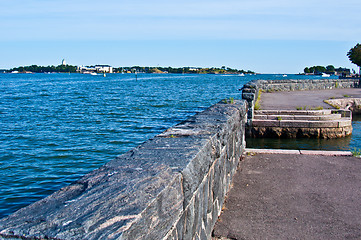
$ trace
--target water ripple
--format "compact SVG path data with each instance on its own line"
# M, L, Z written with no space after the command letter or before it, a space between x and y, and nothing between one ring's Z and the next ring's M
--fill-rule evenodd
M269 75L240 77L235 75L229 76L207 75L173 75L139 74L137 82L133 74L110 74L105 77L75 74L0 74L0 190L0 218L13 212L48 195L125 152L174 125L201 111L222 99L231 97L240 98L239 90L244 83L252 79L267 78L271 79L275 76Z

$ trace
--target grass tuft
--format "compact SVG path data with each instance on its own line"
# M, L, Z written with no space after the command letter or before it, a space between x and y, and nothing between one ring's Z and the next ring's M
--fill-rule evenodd
M234 98L232 97L231 96L228 100L227 98L222 101L226 104L234 104Z
M355 148L354 147L351 151L352 155L356 157L361 157L361 149Z
M261 98L262 90L259 90L258 92L258 96L256 101L255 104L254 109L256 110L260 110L261 109L260 102Z

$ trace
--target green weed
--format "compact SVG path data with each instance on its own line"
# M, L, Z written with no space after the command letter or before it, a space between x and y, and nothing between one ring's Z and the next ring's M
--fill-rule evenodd
M317 106L319 107L310 108L310 110L323 110L323 107L321 106Z
M328 100L325 100L323 101L336 109L340 109L340 106L339 106L335 104L330 103Z
M361 157L361 149L353 148L351 151L352 155L356 157Z
M256 110L260 110L261 106L260 105L261 95L263 91L261 90L258 91L258 96L256 101L255 104L254 109Z
M228 100L227 98L222 101L226 104L234 104L234 98L232 97L231 96Z

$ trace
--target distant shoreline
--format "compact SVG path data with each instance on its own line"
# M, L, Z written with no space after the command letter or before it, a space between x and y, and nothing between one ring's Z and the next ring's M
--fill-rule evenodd
M52 72L61 73L101 73L160 73L171 73L198 74L254 74L255 71L234 69L227 67L223 66L220 68L213 67L209 68L193 67L181 67L177 68L169 67L142 67L138 66L126 67L119 67L115 68L111 66L107 65L81 66L75 66L66 64L62 64L57 66L39 66L35 65L27 66L23 66L12 68L7 70L3 70L4 72L17 73L54 73Z

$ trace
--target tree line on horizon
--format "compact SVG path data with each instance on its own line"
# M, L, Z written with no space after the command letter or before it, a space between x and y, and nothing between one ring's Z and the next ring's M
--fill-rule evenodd
M332 65L329 65L325 67L323 66L316 66L308 67L304 68L304 73L307 74L315 74L315 75L324 73L329 74L346 74L346 75L350 74L350 69L346 68L341 68L343 67L336 68Z
M323 66L317 66L307 67L304 69L304 73L307 74L320 74L324 73L331 74L348 75L351 73L350 69L340 67L336 69L333 65L329 65L325 67ZM358 43L346 53L347 56L351 62L359 67L359 75L361 75L361 44ZM352 73L355 74L355 71Z
M131 67L124 67L114 68L113 71L119 73L123 72L152 73L171 73L180 74L184 73L190 74L188 73L201 74L250 74L254 74L255 72L248 70L248 71L229 68L229 67L222 66L221 68L214 68L216 67L209 68L205 68L183 67L176 68L170 67L146 67L135 66Z
M249 70L247 71L235 69L223 66L220 68L202 68L182 67L178 68L166 67L147 67L133 66L131 67L123 67L113 68L113 72L118 73L175 73L180 74L184 73L207 74L253 74L254 72ZM77 70L77 66L70 65L46 66L30 65L32 66L22 66L13 68L7 71L10 72L16 71L22 73L28 72L37 73L57 72L60 73L74 73L78 72Z
M20 73L24 72L41 73L51 72L68 73L73 73L77 72L77 67L75 66L70 65L46 66L30 65L32 66L22 66L13 68L8 71L10 72L17 71Z

